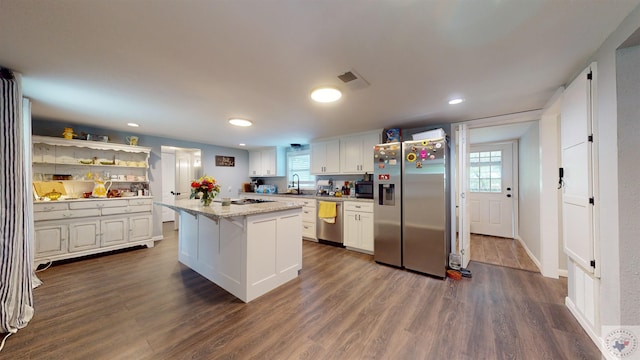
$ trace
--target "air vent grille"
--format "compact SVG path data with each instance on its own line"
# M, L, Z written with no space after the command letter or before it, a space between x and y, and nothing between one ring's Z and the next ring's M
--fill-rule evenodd
M352 69L342 74L337 76L340 80L344 82L348 87L354 90L361 89L369 86L369 84L362 76Z

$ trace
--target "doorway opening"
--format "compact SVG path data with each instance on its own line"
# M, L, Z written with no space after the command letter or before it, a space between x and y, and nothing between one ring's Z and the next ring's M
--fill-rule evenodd
M538 132L540 112L532 112L519 118L494 119L490 124L479 120L456 126L457 151L458 165L456 169L457 188L456 201L457 208L459 248L463 250L463 262L465 266L471 260L532 271L539 271L539 263L535 253L540 247L539 226L539 174L537 170L540 161L538 156L539 138ZM525 199L520 190L524 187Z
M193 148L181 148L170 146L161 146L161 152L162 174L162 198L163 202L169 202L182 199L188 199L190 195L190 188L191 180L196 179L202 175L201 158L201 150ZM173 222L176 229L178 225L178 217L174 211L166 207L162 207L162 222Z

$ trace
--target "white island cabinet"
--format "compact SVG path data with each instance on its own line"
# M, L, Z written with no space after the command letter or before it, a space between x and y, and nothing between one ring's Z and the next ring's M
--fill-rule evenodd
M246 205L233 205L224 207L219 203L214 203L209 207L202 206L198 200L179 200L169 203L156 203L179 212L180 216L178 260L182 263L245 302L249 302L285 283L297 277L302 265L301 205L294 202L280 201Z

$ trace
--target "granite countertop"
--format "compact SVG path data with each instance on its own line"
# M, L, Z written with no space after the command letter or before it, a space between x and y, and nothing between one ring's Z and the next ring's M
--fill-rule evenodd
M373 199L368 199L351 197L347 196L342 197L328 196L322 196L311 194L300 194L300 195L284 193L272 194L257 193L249 192L243 192L242 195L249 196L254 196L252 195L261 196L268 196L276 198L310 199L314 199L326 201L345 201L368 202L373 202Z
M253 204L237 205L233 204L223 207L220 202L213 202L210 207L205 207L198 198L190 200L178 200L169 202L159 201L154 202L155 205L165 206L178 211L183 211L195 215L200 214L215 219L259 214L294 209L301 209L303 205L284 200L280 201L266 202Z

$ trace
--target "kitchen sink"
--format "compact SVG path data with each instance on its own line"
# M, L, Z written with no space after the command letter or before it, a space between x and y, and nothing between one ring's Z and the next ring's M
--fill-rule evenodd
M236 200L232 200L230 204L239 205L255 204L260 203L273 202L272 200L256 199L238 199Z

